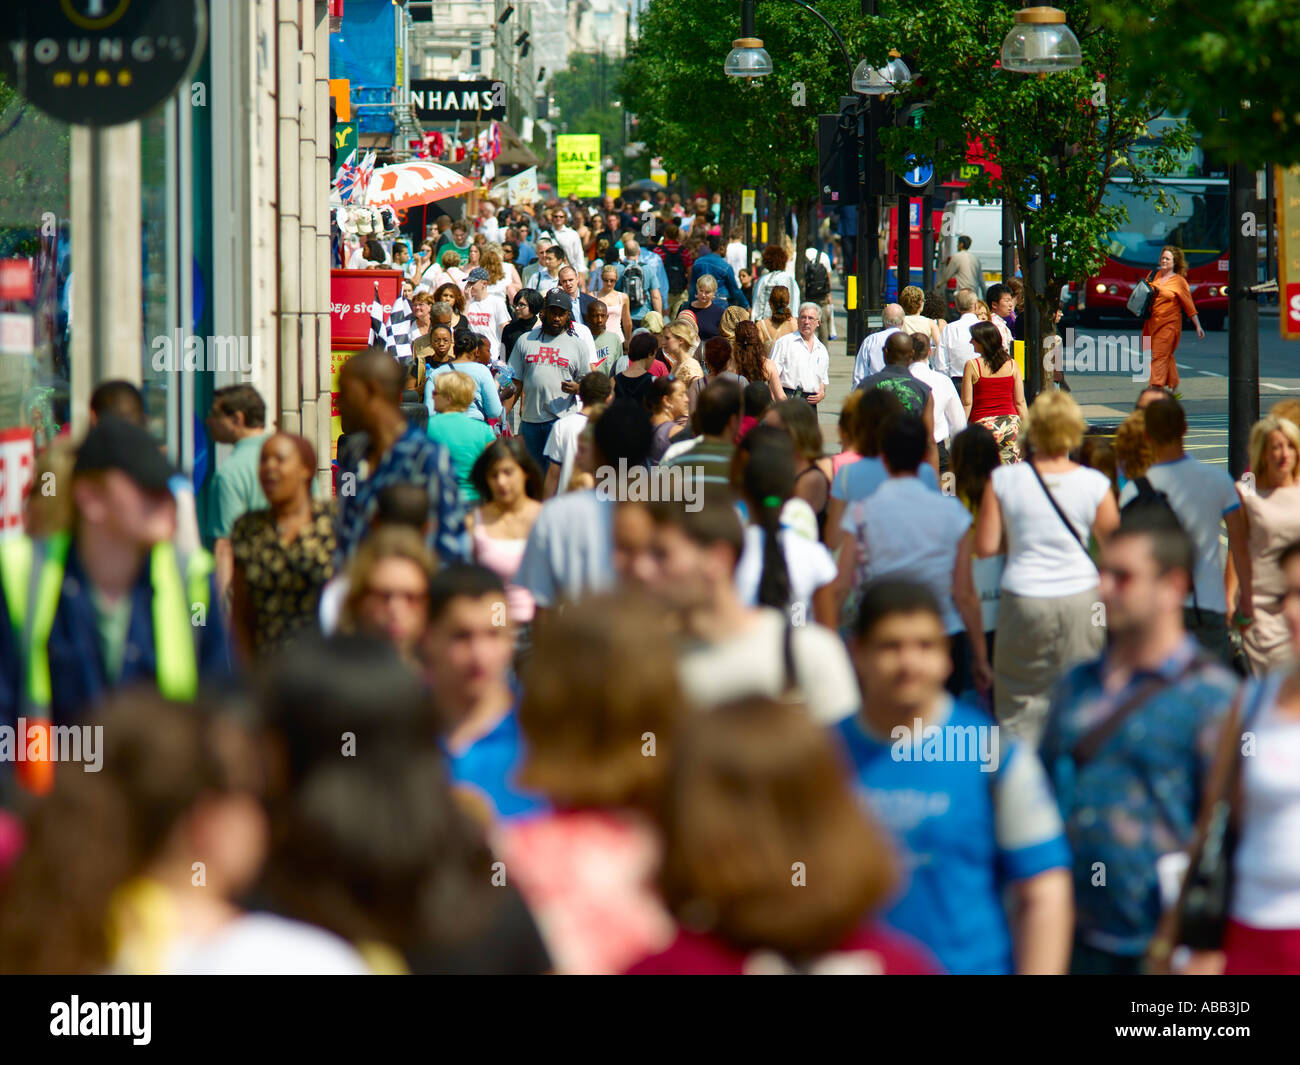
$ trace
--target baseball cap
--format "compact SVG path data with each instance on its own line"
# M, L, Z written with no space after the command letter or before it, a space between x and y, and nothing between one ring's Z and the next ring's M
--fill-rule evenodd
M544 308L559 308L568 311L572 311L572 302L569 296L562 290L557 287L549 290L546 295L544 303Z
M479 267L474 267L467 275L467 282L472 283L483 281L485 282L489 280L489 275L485 268Z
M114 415L103 415L88 433L78 450L72 476L118 469L124 473L138 486L147 492L162 493L167 491L173 471L160 451L158 442L145 429Z

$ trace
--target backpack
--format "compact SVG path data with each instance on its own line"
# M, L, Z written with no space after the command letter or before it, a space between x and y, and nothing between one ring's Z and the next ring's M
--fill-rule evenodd
M823 299L830 293L830 279L829 272L819 258L806 263L804 293L809 300L819 301Z
M629 262L625 268L620 283L622 290L627 296L632 307L639 308L645 305L648 301L644 275L640 266L635 262Z
M1120 509L1121 517L1126 514L1143 513L1162 519L1166 519L1179 529L1186 533L1185 527L1179 518L1166 493L1156 488L1146 476L1133 480L1138 493ZM1191 584L1191 594L1194 608L1199 624L1200 612L1193 572Z
M676 292L685 291L688 286L688 281L683 258L680 250L670 251L664 250L663 259L670 292Z

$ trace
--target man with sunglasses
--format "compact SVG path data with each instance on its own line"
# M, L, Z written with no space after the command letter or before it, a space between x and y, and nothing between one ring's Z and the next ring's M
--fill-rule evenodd
M1119 528L1103 545L1100 566L1100 598L1093 621L1108 628L1108 647L1101 659L1074 667L1059 681L1045 725L1040 754L1056 790L1073 857L1076 917L1072 972L1087 974L1137 974L1162 912L1157 861L1183 850L1191 841L1217 743L1217 733L1237 689L1236 677L1200 647L1184 626L1183 602L1190 590L1197 555L1192 541L1168 512L1149 506L1123 512Z

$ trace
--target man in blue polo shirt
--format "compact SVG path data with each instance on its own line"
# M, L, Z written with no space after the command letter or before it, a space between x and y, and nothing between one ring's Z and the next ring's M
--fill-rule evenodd
M522 741L517 718L517 696L508 682L517 626L509 615L506 589L497 574L477 565L459 565L442 570L430 584L430 627L425 645L434 700L443 718L443 741L455 785L485 807L491 820L510 819L546 809L545 799L519 787L513 777L522 759Z
M862 689L862 711L835 726L864 802L897 840L906 873L904 886L881 920L923 942L953 974L1062 973L1068 964L1072 919L1070 857L1057 807L1038 759L1003 736L988 715L953 699L943 688L951 667L946 633L938 603L928 588L911 582L887 580L865 590L850 649ZM1009 887L1014 917L1009 922L1003 899Z

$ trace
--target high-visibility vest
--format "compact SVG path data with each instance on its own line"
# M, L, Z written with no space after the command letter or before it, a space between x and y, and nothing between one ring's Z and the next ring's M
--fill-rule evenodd
M0 580L16 640L18 658L24 667L22 711L32 727L44 729L44 759L17 762L19 782L37 794L45 794L53 785L53 766L50 728L52 691L48 643L59 604L71 535L59 532L39 544L25 535L0 541ZM189 558L184 577L172 542L160 542L151 549L150 572L157 684L161 694L168 699L187 701L198 695L197 639L191 617L192 606L202 605L205 617L209 602L209 577L215 568L211 555L200 549Z

